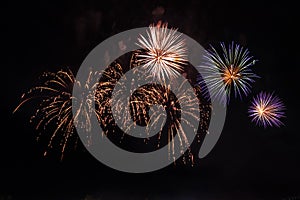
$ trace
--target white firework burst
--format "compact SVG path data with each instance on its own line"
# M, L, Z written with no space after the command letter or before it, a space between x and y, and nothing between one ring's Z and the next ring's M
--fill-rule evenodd
M143 67L156 79L162 83L167 78L169 79L177 77L183 70L183 65L187 63L187 50L184 39L182 38L182 34L177 32L177 29L167 29L167 23L162 24L160 21L156 26L152 25L149 26L149 31L147 31L147 38L142 35L138 38L138 46L145 50L145 52L141 53L137 56L137 60L143 64Z

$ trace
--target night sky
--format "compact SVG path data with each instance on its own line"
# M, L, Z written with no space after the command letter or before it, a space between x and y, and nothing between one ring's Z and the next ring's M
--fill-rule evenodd
M1 160L0 167L0 199L81 199L207 199L211 200L228 199L300 199L300 134L296 125L298 106L297 96L299 89L299 35L296 30L299 25L299 12L296 5L291 1L278 2L244 1L195 1L121 1L113 0L105 2L96 0L80 1L62 1L21 2L1 3L2 58L1 99L2 127L0 143ZM99 162L83 149L70 151L62 162L55 153L44 158L43 154L45 145L36 141L37 133L28 121L34 109L29 104L15 114L11 113L19 102L22 94L35 85L38 77L45 71L55 71L63 67L67 67L76 72L84 59L93 48L110 36L132 28L145 27L161 20L199 42L205 49L210 44L234 41L248 48L250 52L258 61L253 68L254 72L261 77L253 85L252 93L242 100L233 100L228 107L226 120L222 134L217 144L207 157L197 160L197 166L171 165L161 170L144 174L130 174L114 170ZM261 128L250 122L247 111L251 98L262 90L276 93L283 101L287 108L287 118L283 120L285 126L278 128Z

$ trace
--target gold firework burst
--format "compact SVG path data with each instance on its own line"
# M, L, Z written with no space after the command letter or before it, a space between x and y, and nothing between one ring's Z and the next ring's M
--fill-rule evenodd
M95 111L94 107L91 103L91 99L96 97L94 92L97 85L90 85L92 77L97 77L98 72L90 72L88 77L85 83L83 83L76 81L74 75L69 68L60 70L57 72L46 72L41 77L41 82L39 85L32 88L21 96L21 102L14 111L15 112L27 102L33 99L40 99L41 102L36 109L35 113L31 118L30 122L35 122L35 128L41 132L42 129L44 131L48 128L54 129L53 130L48 143L48 147L43 154L46 156L49 149L53 148L55 139L57 139L57 143L61 148L61 159L63 159L64 153L67 146L68 142L72 136L76 136L74 133L75 129L74 124L81 128L85 129L88 133L91 130L90 113ZM72 101L74 98L72 95L72 90L75 83L82 89L84 98L79 102L75 101L79 106L74 116L72 113Z

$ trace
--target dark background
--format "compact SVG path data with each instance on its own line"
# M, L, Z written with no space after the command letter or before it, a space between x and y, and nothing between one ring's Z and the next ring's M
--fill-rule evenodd
M1 65L1 111L2 115L0 177L0 199L155 199L300 199L300 135L296 125L299 65L299 46L297 29L299 25L299 17L297 6L291 1L278 2L246 1L195 1L98 1L94 0L82 1L64 1L18 2L14 1L1 3L1 46L3 59ZM174 27L198 41L204 48L211 44L235 41L247 47L255 58L259 60L253 69L260 77L253 86L253 93L243 100L233 100L229 106L223 132L216 146L206 158L199 160L195 167L171 165L159 171L143 174L129 174L116 171L105 166L83 151L70 152L62 162L54 155L43 157L44 146L36 141L36 133L29 121L32 110L29 106L12 115L12 111L19 103L21 94L34 85L39 75L46 70L57 70L66 65L76 72L86 55L99 43L110 36L128 29L147 26L158 20L168 21L170 27ZM284 127L263 129L255 126L247 116L246 112L252 96L262 90L273 91L284 101L287 108ZM161 15L157 15L159 5L165 10Z

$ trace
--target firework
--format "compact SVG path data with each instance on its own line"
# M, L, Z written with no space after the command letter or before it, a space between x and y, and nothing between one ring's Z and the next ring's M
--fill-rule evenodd
M156 148L159 148L165 144L168 144L169 150L169 158L175 160L175 151L179 150L183 154L183 149L188 149L187 155L182 158L185 163L188 159L192 163L192 155L189 148L192 141L188 141L184 127L189 127L189 130L197 131L198 126L190 122L192 121L196 121L202 131L208 127L210 108L208 105L201 104L201 120L199 113L196 114L195 106L200 105L199 100L195 94L200 93L199 87L196 87L191 90L186 90L184 85L189 84L187 79L175 86L176 91L180 91L175 95L173 92L170 85L152 83L152 77L147 75L141 76L145 74L141 68L136 67L130 70L133 75L134 73L133 79L128 79L126 75L120 79L114 88L112 104L109 110L110 114L114 113L112 123L114 127L119 126L124 134L120 137L120 141L129 134L141 133L132 131L137 130L137 126L145 126L145 133L144 142L147 144L156 144ZM177 133L180 142L175 145L174 138ZM149 81L149 84L143 85L139 85L140 80L142 84ZM134 91L130 95L127 91ZM174 80L171 84L175 84ZM130 135L135 137L138 135ZM131 137L130 140L135 139ZM109 130L112 131L113 127ZM139 86L134 86L136 84Z
M100 83L96 94L100 107L97 111L99 116L100 123L104 132L116 145L120 145L124 148L132 147L131 151L141 151L136 147L131 144L139 144L144 141L143 149L154 148L159 148L167 144L169 148L169 158L175 160L174 156L177 149L183 154L183 149L188 149L187 155L182 157L183 161L192 163L193 157L189 147L192 141L188 141L184 127L184 125L189 127L196 132L198 127L194 127L191 121L197 121L201 130L206 130L209 124L210 108L208 104L201 104L199 100L200 87L195 87L191 90L185 90L183 86L188 81L186 78L184 82L178 82L175 88L179 93L175 96L171 89L170 85L153 83L152 76L145 73L146 69L140 68L136 58L140 51L133 52L128 69L124 69L117 63L106 69L104 75L104 80L100 79ZM145 135L133 135L139 126L145 127ZM199 105L201 111L200 115L195 114L195 106ZM174 139L177 133L179 137L179 144L175 144ZM175 84L176 80L171 83Z
M250 93L251 85L254 81L254 79L259 77L253 73L250 67L254 65L257 60L253 59L253 57L249 55L249 51L239 45L232 42L227 49L224 43L221 43L221 53L218 52L213 46L208 50L206 55L204 56L205 60L205 65L201 67L203 67L204 73L202 74L204 78L202 84L206 86L202 88L206 88L204 92L206 96L212 95L209 97L220 100L223 104L229 103L230 98L232 89L236 98L238 95L241 99L243 95L246 96ZM210 95L208 89L210 89L211 94Z
M152 83L152 76L140 76L136 75L132 80L121 81L124 76L126 71L129 70L133 73L140 70L134 61L136 55L134 53L128 69L124 71L121 65L114 61L108 68L103 71L101 78L99 72L90 72L86 82L82 83L75 80L73 73L69 70L61 70L55 73L51 72L45 73L40 84L30 90L22 96L21 102L15 110L16 111L27 102L35 98L41 98L42 102L38 106L35 113L31 118L31 122L36 122L36 129L44 131L48 129L51 133L47 148L44 155L57 144L60 146L62 160L67 146L70 145L72 137L76 141L79 139L75 128L84 129L87 134L88 142L92 142L92 136L88 134L92 128L90 116L95 113L104 134L112 140L123 140L124 136L128 137L128 129L136 125L146 126L146 134L149 136L141 139L147 144L151 139L151 144L156 144L157 149L168 143L169 151L169 157L175 161L175 150L178 149L176 145L180 145L179 149L181 154L188 146L188 160L193 163L193 156L191 152L190 145L192 141L188 141L185 130L183 128L183 124L187 125L197 132L197 128L189 121L193 120L198 121L200 129L204 131L208 127L210 107L203 108L207 105L199 103L199 98L194 98L196 93L200 94L200 87L195 87L193 91L181 89L185 82L180 82L176 88L180 92L175 96L171 89L170 85L163 85ZM80 101L73 101L72 91L76 83L82 97ZM140 80L151 82L145 85L141 85L137 88L131 88L133 82ZM195 115L195 105L201 105L201 116ZM76 103L77 112L72 113L72 103ZM179 137L179 144L175 144L174 138L177 133ZM134 91L129 97L125 92L127 89ZM185 163L188 162L186 156L181 157ZM112 105L113 100L112 98L113 92L116 103ZM125 107L129 107L130 112L124 112ZM119 119L122 127L115 121ZM150 133L156 131L153 137ZM99 78L96 82L94 78ZM96 105L91 105L93 101ZM185 119L183 116L189 116Z
M249 117L251 117L253 122L254 122L260 126L262 126L266 128L268 126L274 126L279 127L283 124L281 120L282 117L285 117L285 112L284 114L285 107L282 101L278 97L274 95L274 93L261 92L255 97L254 97L250 107L249 106L248 114L249 112Z
M110 66L103 72L103 76L100 79L95 93L96 111L98 120L104 131L105 136L106 134L107 136L109 132L113 132L116 130L114 130L116 126L112 113L111 108L111 101L112 101L111 97L115 87L118 83L119 79L124 75L122 66L119 63L115 62Z
M160 21L156 26L152 25L149 26L149 31L147 31L147 38L142 35L138 38L138 46L145 50L145 52L138 55L138 61L140 61L143 66L153 77L159 81L164 82L165 78L169 78L170 79L178 76L183 69L183 65L187 63L187 51L184 40L181 37L182 34L178 33L176 29L168 29L166 23L162 24Z
M86 82L85 83L81 83L75 80L74 76L71 70L67 69L65 70L61 70L55 73L53 72L46 72L41 77L42 81L40 85L32 88L26 93L22 95L21 102L14 111L16 111L27 102L36 98L41 98L41 102L37 108L35 113L31 118L30 122L36 122L36 130L44 130L48 128L54 128L52 134L48 143L48 147L44 153L45 157L49 149L53 147L56 138L61 149L61 160L63 158L66 147L70 138L78 135L74 134L75 128L74 124L81 128L85 129L88 133L91 129L91 123L90 118L91 112L95 112L94 105L91 104L91 99L96 97L94 93L96 86L96 84L91 85L93 77L97 77L98 72L90 72ZM74 84L78 85L84 97L81 102L75 101L75 103L79 105L77 111L73 117L72 110L72 98L73 100L72 91Z

